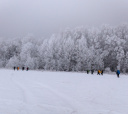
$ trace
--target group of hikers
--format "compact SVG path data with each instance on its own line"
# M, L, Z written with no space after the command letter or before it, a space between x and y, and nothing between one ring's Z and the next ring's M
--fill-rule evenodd
M21 68L17 67L14 66L14 70L18 69L17 70L17 71ZM26 71L30 70L29 69L29 67L26 67ZM25 67L22 67L22 70L25 70Z
M97 73L97 75L101 75L99 74L103 75L103 70L98 70Z
M99 74L103 75L104 70L98 70L97 73L97 75L101 75ZM91 74L95 73L94 72L94 70L89 70L87 70L87 74L89 74L90 71L91 71ZM120 70L117 70L116 73L118 78L119 78ZM29 69L29 67L24 68L26 67L22 67L22 71L26 69L27 72ZM17 71L21 68L17 67L14 66L14 70L18 69L17 70Z
M97 73L97 75L101 75L99 74L103 75L104 70L98 70ZM91 74L95 73L94 72L94 70L89 70L87 70L87 73L88 75L90 71L91 71ZM120 70L117 70L116 73L118 78L119 78Z
M94 72L94 70L91 70L91 74L95 73ZM87 74L89 74L90 70L87 70Z
M99 74L103 75L103 70L98 70L97 73L97 75L101 75ZM91 74L95 73L94 72L94 70L91 70ZM87 70L87 74L89 74L90 70Z

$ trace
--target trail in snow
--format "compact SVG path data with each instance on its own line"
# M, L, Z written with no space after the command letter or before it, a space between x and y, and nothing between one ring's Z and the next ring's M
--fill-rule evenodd
M27 106L27 109L25 108L26 113L31 113L35 112L36 114L37 110L37 108L41 108L46 107L48 110L48 106L50 108L49 111L52 108L56 108L54 109L58 110L58 107L60 111L64 110L62 111L66 110L72 114L79 114L78 110L77 112L76 110L78 106L76 106L72 103L68 102L71 100L68 98L64 98L66 97L62 94L56 91L55 88L52 88L46 85L32 81L31 85L32 84L35 87L37 88L35 89L40 88L40 90L43 90L44 89L48 91L53 95L59 97L61 101L62 101L66 104L65 107L63 106L54 106L54 103L53 105L43 104L43 103L41 104L39 103L37 98L39 97L35 95L38 94L37 95L41 93L39 92L38 92L35 94L35 92L29 90L32 90L32 88L28 87L22 83L14 79L17 77L13 77L12 80L13 82L16 86L17 87L21 90L23 97L23 101L25 105L26 108ZM32 109L28 110L30 105L32 107L33 107ZM71 106L67 107L66 105L68 104ZM36 109L36 110L32 110L35 109Z

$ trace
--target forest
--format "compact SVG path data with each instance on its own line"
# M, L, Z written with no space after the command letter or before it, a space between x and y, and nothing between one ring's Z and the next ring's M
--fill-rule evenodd
M126 22L125 24L121 24L117 26L103 25L99 27L79 27L72 29L68 29L68 28L62 31L57 34L53 34L50 38L37 38L30 35L26 36L27 37L8 39L0 38L0 67L3 68L12 68L15 66L23 67L28 67L31 69L41 69L45 70L64 71L77 71L75 72L82 71L90 70L92 69L97 70L99 69L104 70L109 67L111 71L115 71L119 69L123 72L128 72L128 25Z

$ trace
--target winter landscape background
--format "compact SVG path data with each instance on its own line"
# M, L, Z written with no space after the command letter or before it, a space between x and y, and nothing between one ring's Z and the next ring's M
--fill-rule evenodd
M128 0L0 0L0 114L128 114L128 75L127 77L128 69ZM97 75L97 70L105 70L104 75ZM119 78L117 78L116 73L117 68L121 72ZM94 74L86 73L87 70L94 70ZM14 70L16 66L18 69ZM28 71L25 69L29 67Z
M112 71L116 71L117 67L118 68L123 72L128 72L128 25L127 23L125 24L121 24L118 26L114 26L104 25L98 28L92 28L78 27L74 29L66 29L63 31L57 34L52 35L50 38L44 39L38 39L30 35L23 37L12 39L0 39L0 67L11 68L15 66L24 67L22 66L28 67L31 69L42 69L46 70L67 71L84 71L93 69L96 70L100 69L105 70L106 68L111 70Z

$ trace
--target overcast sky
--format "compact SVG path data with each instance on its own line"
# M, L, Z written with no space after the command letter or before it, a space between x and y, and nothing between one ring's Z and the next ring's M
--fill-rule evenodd
M36 36L43 37L48 37L52 35L54 33L56 33L63 29L68 27L72 28L80 26L101 26L102 24L117 25L118 25L123 22L128 22L128 0L0 0L0 37L11 37L24 36L29 33L33 33L35 37Z

